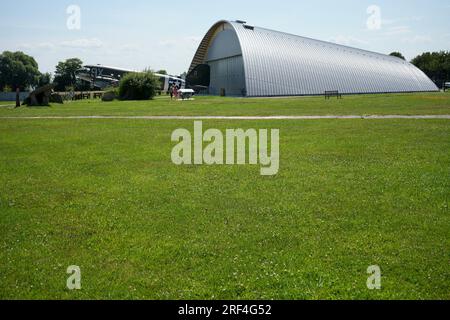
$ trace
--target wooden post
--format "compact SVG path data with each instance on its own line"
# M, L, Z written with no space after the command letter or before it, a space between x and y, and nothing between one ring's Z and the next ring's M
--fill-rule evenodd
M16 104L15 108L16 108L20 107L21 103L20 102L20 90L18 86L16 89Z

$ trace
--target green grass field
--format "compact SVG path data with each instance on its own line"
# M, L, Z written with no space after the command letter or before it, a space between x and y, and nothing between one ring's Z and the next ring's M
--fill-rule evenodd
M276 177L264 177L259 174L259 166L174 166L171 161L171 133L178 128L192 129L193 121L99 120L46 120L0 119L0 299L450 299L450 213L450 120L416 120L204 121L204 128L280 128L280 171ZM450 94L418 94L414 95L354 96L328 102L318 98L259 99L203 98L183 103L159 99L147 102L79 102L48 108L16 109L0 106L0 116L59 115L272 115L368 114L450 114ZM372 265L379 265L383 271L382 290L368 291L366 269ZM82 272L82 291L69 291L66 287L68 265L79 265Z
M39 116L116 115L138 116L149 115L183 115L244 116L297 115L399 115L450 114L450 93L419 93L417 94L364 95L356 96L344 96L343 100L332 99L327 101L322 97L246 99L242 98L196 97L194 101L171 101L167 96L157 97L154 101L134 102L136 101L103 103L99 101L87 101L70 102L63 105L54 105L50 107L28 108L24 107L14 110L12 102L0 104L0 116Z

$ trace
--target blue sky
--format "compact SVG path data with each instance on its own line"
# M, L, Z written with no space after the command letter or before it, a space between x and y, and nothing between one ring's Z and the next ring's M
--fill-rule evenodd
M20 50L35 57L42 72L53 72L58 61L73 57L79 57L87 64L102 64L139 70L149 67L153 69L165 69L175 75L187 70L200 40L212 24L221 19L235 20L240 19L254 25L327 41L335 42L382 53L400 51L409 59L425 51L450 50L450 0L340 0L303 1L295 0L234 0L220 1L194 0L149 1L139 0L76 0L68 1L42 0L38 1L26 0L19 2L2 0L2 18L0 22L0 50ZM81 11L80 30L69 30L66 25L69 15L66 11L70 5L77 5ZM371 15L366 11L372 4L380 8L380 26L369 28L367 22Z

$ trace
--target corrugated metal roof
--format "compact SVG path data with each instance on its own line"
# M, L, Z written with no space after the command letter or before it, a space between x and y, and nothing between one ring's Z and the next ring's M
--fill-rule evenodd
M329 90L337 90L342 93L369 93L402 92L439 91L436 85L420 70L410 63L399 58L368 51L257 27L248 28L245 24L227 21L219 21L208 32L201 43L189 70L191 71L199 64L205 63L209 47L214 39L216 34L225 28L234 30L239 40L243 56L247 96L317 95Z

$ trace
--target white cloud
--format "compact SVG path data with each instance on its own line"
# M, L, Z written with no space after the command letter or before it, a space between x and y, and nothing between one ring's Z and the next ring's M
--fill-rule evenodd
M187 41L193 42L197 44L199 44L201 42L202 38L203 37L197 36L190 36L183 38Z
M29 43L24 43L19 45L19 48L30 49L52 49L56 46L52 43L48 42L42 42L40 43L33 44Z
M396 23L398 21L394 19L382 19L382 26L392 25Z
M159 41L158 44L159 46L166 47L170 48L175 46L178 43L174 40L161 40L163 41Z
M164 47L171 48L179 46L198 46L202 38L201 37L193 36L186 36L188 37L175 38L164 40L158 42L158 45Z
M99 48L104 46L104 43L100 40L96 38L91 38L93 39L79 39L61 42L60 45L63 47L78 48L82 48L86 49L91 48Z
M42 42L44 43L40 43L36 46L39 48L46 49L51 49L55 47L54 44L53 44L49 42Z
M429 43L433 42L432 38L430 36L416 35L416 36L405 38L402 39L402 42L412 44L425 43Z
M352 36L340 35L337 36L332 38L328 40L334 43L348 46L357 45L367 45L368 43L367 41L361 40Z
M389 36L394 36L407 34L411 32L411 31L410 27L406 26L395 26L389 28L388 31L384 32L384 35Z
M100 40L96 38L90 39L79 39L64 41L57 43L46 42L36 43L24 43L18 46L21 48L28 49L53 49L57 47L74 48L82 49L99 48L104 47L104 43Z
M391 19L382 19L382 25L385 26L393 25L399 23L414 22L418 22L423 20L423 17L419 16L412 16L410 17L406 17Z
M117 49L126 52L134 52L141 49L141 47L137 45L133 44L124 44L117 47L115 48Z

